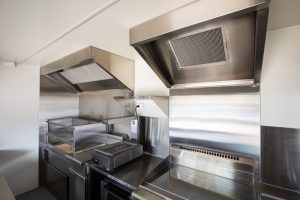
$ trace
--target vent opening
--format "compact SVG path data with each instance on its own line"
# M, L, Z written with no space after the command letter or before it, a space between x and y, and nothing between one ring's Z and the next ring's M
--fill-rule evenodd
M221 26L217 28L205 31L188 36L176 39L170 40L169 43L173 54L177 62L179 69L199 67L203 65L221 62L227 62L227 51L225 46L225 42Z
M239 161L240 159L240 157L239 156L226 153L224 153L213 151L210 150L197 148L184 146L179 146L179 149L190 151L196 152L198 153L205 154L217 157L233 160L235 160Z

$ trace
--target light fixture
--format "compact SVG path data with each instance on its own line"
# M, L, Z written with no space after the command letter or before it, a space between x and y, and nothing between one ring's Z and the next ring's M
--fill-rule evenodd
M237 86L247 86L256 87L260 84L254 84L254 83L253 79L242 79L240 80L235 80L221 81L207 82L191 83L181 84L177 84L171 87L173 89L178 89L195 88L201 88L216 87L220 87Z
M16 62L5 60L0 59L0 66L15 67L16 67L17 63L16 65Z

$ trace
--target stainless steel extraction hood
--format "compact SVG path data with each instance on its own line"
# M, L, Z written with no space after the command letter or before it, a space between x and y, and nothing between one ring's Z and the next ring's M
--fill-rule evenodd
M46 77L58 85L73 93L77 93L87 91L114 89L128 89L133 91L134 85L134 61L109 52L91 46L71 54L51 63L46 65L41 68L41 76Z
M241 1L233 0L201 0L165 14L130 29L130 43L150 66L167 87L174 89L179 88L191 88L230 85L255 85L259 84L261 71L267 25L269 0L245 0Z

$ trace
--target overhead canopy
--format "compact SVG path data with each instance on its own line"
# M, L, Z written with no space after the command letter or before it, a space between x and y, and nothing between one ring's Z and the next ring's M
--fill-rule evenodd
M134 88L134 61L109 52L91 46L71 54L51 63L46 65L41 68L41 75L64 88L73 93L88 91L116 89L128 89L132 91Z
M253 85L259 84L261 71L267 25L269 0L245 0L241 1L231 0L201 0L158 17L135 27L130 30L130 38L131 44L144 59L164 83L168 88L180 88L203 87L216 83L220 85L224 84Z

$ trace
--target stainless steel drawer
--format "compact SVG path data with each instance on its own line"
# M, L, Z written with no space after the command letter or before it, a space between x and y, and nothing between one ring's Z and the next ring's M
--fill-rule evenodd
M56 168L61 172L65 174L67 177L69 174L69 164L66 160L62 158L57 154L49 150L45 149L45 160L50 163L50 164Z

